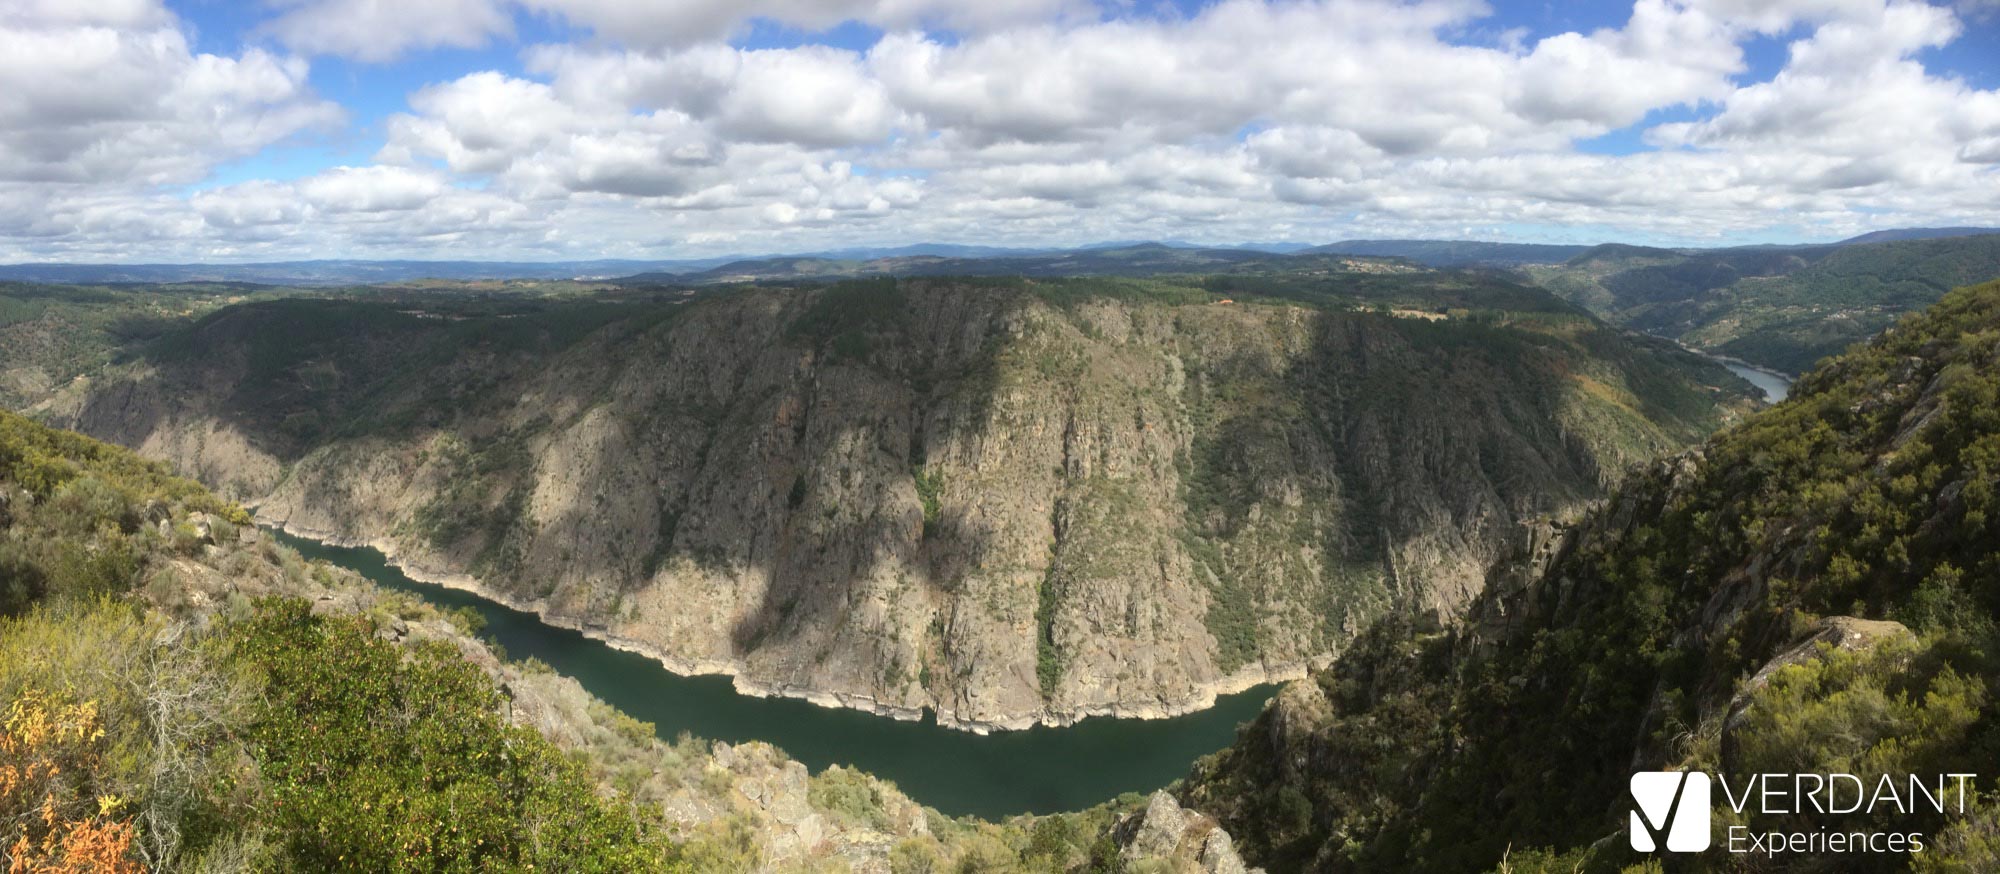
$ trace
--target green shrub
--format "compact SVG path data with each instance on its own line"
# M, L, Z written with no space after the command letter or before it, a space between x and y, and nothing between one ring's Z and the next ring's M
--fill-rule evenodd
M668 867L674 849L619 803L601 798L583 770L533 730L508 725L498 714L499 696L490 681L446 643L426 642L406 651L376 638L364 618L329 619L312 616L303 600L271 600L260 603L253 618L232 630L234 661L261 674L268 704L248 731L271 795L274 839L298 866L317 871L404 871L522 869L593 871L661 870Z

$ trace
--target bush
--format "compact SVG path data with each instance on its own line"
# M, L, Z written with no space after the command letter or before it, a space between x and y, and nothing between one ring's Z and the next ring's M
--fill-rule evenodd
M303 600L261 601L253 618L232 630L234 661L261 674L269 704L249 730L274 802L271 815L277 842L297 866L310 870L353 871L487 870L495 867L588 871L662 870L668 868L674 849L616 802L601 798L582 768L531 729L507 725L497 712L500 697L489 680L447 644L427 641L405 652L374 637L364 618L328 619L312 616Z
M892 824L883 808L880 790L872 778L860 772L835 766L810 779L807 798L812 806L829 811L850 823L879 830L888 830Z

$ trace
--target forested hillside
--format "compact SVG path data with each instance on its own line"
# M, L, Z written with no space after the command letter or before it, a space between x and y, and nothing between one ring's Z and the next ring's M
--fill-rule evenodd
M2000 743L1993 700L2000 669L1995 581L2000 568L2000 282L1964 289L1803 379L1787 402L1719 435L1699 451L1661 461L1624 485L1604 508L1499 567L1464 627L1445 629L1414 615L1379 623L1333 667L1291 688L1228 751L1203 762L1182 795L1193 804L1223 811L1250 858L1280 870L1504 871L1614 871L1643 861L1625 848L1626 780L1633 770L1686 767L1741 778L1753 773L1977 773L1980 797L2000 790L1991 766ZM1922 855L1793 856L1762 861L1714 853L1676 859L1684 870L1994 870L1996 809L1985 803L1960 816L1814 816L1746 822L1755 829L1915 829L1928 835ZM1744 822L1718 805L1719 828Z
M0 282L0 409L19 410L46 399L75 379L99 372L132 349L221 306L270 295L271 290L252 286L186 285L133 288L55 286Z
M1522 268L1548 289L1614 322L1787 373L1803 373L1820 360L1870 338L1901 316L1931 304L1950 289L2000 277L2000 233L1926 239L1882 239L1831 246L1760 247L1708 250L1667 250L1614 245L1599 246L1561 265L1532 265Z
M327 571L240 541L250 518L242 510L126 451L0 412L0 768L0 843L13 871L86 871L296 869L369 871L549 867L595 870L665 869L678 854L653 817L636 818L620 799L601 795L585 770L531 730L508 726L498 713L499 691L447 642L420 643L406 653L377 638L374 619L323 617L303 599L253 601L249 593L325 589ZM435 616L421 608L405 607L409 620Z

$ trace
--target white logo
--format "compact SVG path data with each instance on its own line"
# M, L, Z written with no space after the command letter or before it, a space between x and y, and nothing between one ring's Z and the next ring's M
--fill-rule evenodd
M1637 772L1631 777L1629 785L1636 809L1631 812L1629 831L1632 849L1642 852L1654 852L1662 848L1674 852L1700 852L1709 848L1711 840L1711 778L1705 772Z

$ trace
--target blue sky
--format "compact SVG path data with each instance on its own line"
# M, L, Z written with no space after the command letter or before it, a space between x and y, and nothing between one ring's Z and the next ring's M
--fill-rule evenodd
M1218 243L1408 236L1707 245L1832 239L1891 225L2000 223L2000 2L1641 0L1630 3L1489 3L1454 0L1234 0L1228 3L922 0L695 0L643 5L594 0L274 0L96 0L1 13L0 92L20 95L0 108L0 260L251 260L298 257L679 257L937 241L1030 246L1155 237Z

